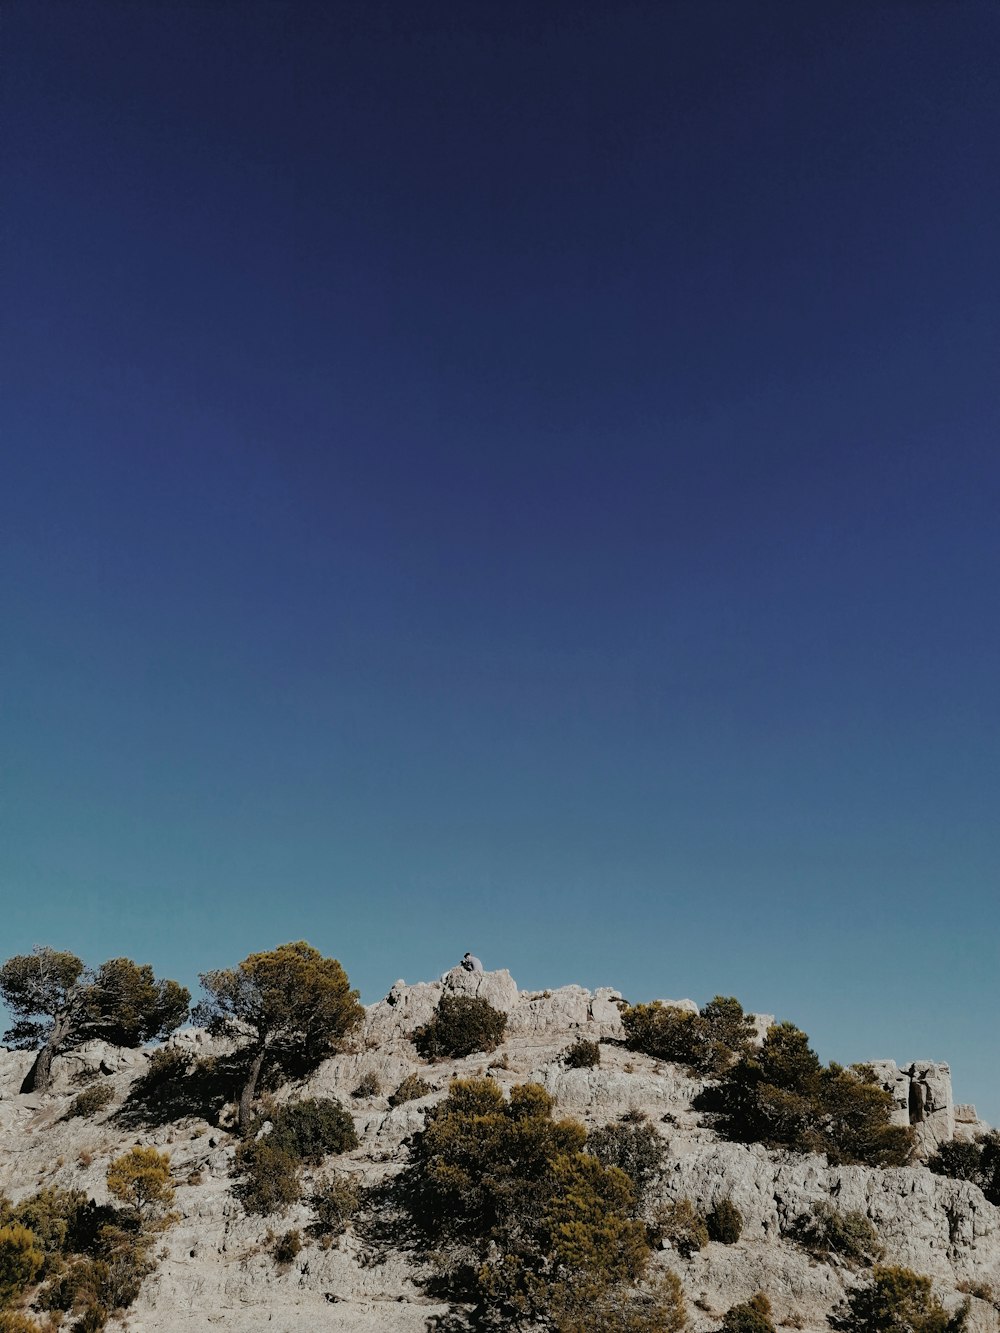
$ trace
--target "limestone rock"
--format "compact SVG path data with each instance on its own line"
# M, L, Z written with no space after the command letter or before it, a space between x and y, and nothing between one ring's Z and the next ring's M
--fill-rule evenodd
M644 1115L665 1143L665 1170L654 1191L652 1205L688 1197L702 1212L730 1198L744 1214L744 1233L735 1245L711 1244L688 1260L666 1248L654 1263L677 1270L688 1296L693 1333L714 1331L728 1307L764 1289L772 1299L777 1321L813 1333L828 1329L827 1316L856 1277L835 1264L816 1262L791 1240L794 1221L820 1200L863 1212L879 1233L889 1259L930 1275L950 1309L960 1300L959 1283L1000 1283L1000 1212L973 1186L934 1175L920 1165L890 1171L829 1165L825 1159L721 1141L691 1104L705 1083L678 1066L624 1049L621 994L610 987L520 991L507 971L468 973L459 967L428 983L396 982L384 999L368 1007L363 1024L342 1050L306 1079L281 1089L278 1097L335 1096L353 1116L361 1146L336 1160L335 1169L371 1186L402 1169L408 1144L453 1077L490 1074L505 1091L524 1080L540 1081L556 1099L558 1113L598 1127L629 1113ZM82 1188L103 1202L108 1161L136 1143L157 1144L170 1152L181 1219L163 1238L165 1254L128 1315L130 1333L199 1333L214 1328L241 1333L296 1333L313 1326L341 1333L427 1333L449 1308L425 1294L416 1257L394 1250L376 1264L350 1232L328 1251L310 1243L286 1271L275 1268L268 1231L309 1225L310 1211L303 1202L282 1219L248 1218L230 1192L234 1137L194 1116L169 1126L125 1129L115 1116L152 1054L93 1043L55 1061L55 1090L50 1098L18 1093L32 1054L0 1051L0 1189L17 1199L45 1185ZM951 1136L969 1137L986 1129L971 1106L954 1105L949 1066L938 1063L877 1061L876 1075L893 1096L897 1122L914 1125L924 1154ZM508 1015L508 1032L500 1051L437 1063L420 1062L409 1036L446 994L481 996ZM64 1119L70 1099L85 1082L98 1080L114 1091L114 1104L91 1119ZM233 1045L189 1028L171 1037L167 1045L199 1058L226 1053ZM567 1069L561 1054L580 1035L601 1043L601 1063L591 1069ZM387 1096L414 1071L432 1085L428 1096L390 1108ZM985 1302L974 1300L969 1333L995 1333L995 1314ZM380 1092L356 1098L352 1094L372 1074ZM761 1036L772 1019L757 1014L754 1022Z

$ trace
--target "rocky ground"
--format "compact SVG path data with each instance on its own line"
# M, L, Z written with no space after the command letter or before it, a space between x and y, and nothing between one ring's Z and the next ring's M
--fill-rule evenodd
M658 1189L663 1202L688 1196L702 1212L724 1197L733 1200L745 1217L744 1231L737 1245L710 1244L687 1261L666 1248L656 1258L683 1278L695 1333L715 1329L727 1308L763 1289L771 1297L777 1323L803 1330L827 1330L826 1316L855 1278L849 1271L811 1258L785 1235L790 1223L819 1199L866 1213L886 1247L886 1258L932 1276L946 1305L959 1303L959 1283L990 1283L1000 1293L1000 1213L974 1186L937 1177L921 1166L889 1170L828 1166L825 1159L726 1143L702 1125L690 1102L702 1085L678 1067L627 1051L621 1043L620 997L613 991L566 987L550 992L520 992L507 972L476 974L457 969L435 983L394 986L386 999L368 1008L363 1028L347 1052L325 1062L307 1082L283 1089L281 1096L337 1096L354 1116L361 1146L337 1163L368 1185L382 1180L405 1162L407 1139L422 1127L424 1109L444 1094L452 1077L490 1072L504 1087L530 1080L543 1083L557 1100L557 1112L597 1127L632 1109L643 1112L666 1141L668 1166ZM235 1140L225 1129L195 1117L158 1129L129 1130L119 1113L131 1085L146 1069L151 1053L93 1045L58 1059L54 1094L42 1097L17 1092L31 1055L0 1051L0 1188L15 1200L45 1185L81 1188L103 1200L107 1162L134 1144L155 1144L171 1153L180 1222L165 1234L159 1265L125 1320L132 1333L189 1333L215 1327L247 1333L292 1333L312 1326L337 1333L428 1333L449 1308L424 1296L420 1272L404 1252L375 1253L350 1232L329 1250L309 1243L287 1269L277 1269L267 1233L308 1225L311 1213L301 1204L279 1220L247 1217L229 1191ZM408 1036L432 1011L444 991L479 994L509 1014L508 1038L496 1053L429 1065L419 1059ZM981 1129L971 1108L953 1106L948 1067L926 1061L900 1067L885 1060L877 1070L896 1098L899 1119L916 1125L922 1148ZM66 1108L88 1069L115 1091L115 1103L94 1119L65 1119ZM414 1071L433 1085L432 1094L391 1109L386 1095L357 1099L351 1095L365 1074L374 1074L387 1094ZM595 1069L567 1070L558 1057L580 1035L603 1042L601 1064ZM973 1333L997 1330L997 1313L987 1301L972 1299ZM183 1031L170 1042L204 1055L217 1049L203 1032Z

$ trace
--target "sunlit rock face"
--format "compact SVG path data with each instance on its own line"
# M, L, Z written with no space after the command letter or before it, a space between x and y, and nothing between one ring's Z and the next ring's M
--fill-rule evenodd
M653 1263L677 1271L687 1292L694 1333L714 1331L726 1309L762 1290L770 1294L777 1321L810 1330L828 1330L827 1315L857 1278L848 1268L814 1261L788 1237L796 1218L821 1201L864 1213L880 1234L888 1259L933 1276L939 1296L952 1308L960 1301L959 1284L990 1283L1000 1291L1000 1213L974 1186L933 1175L921 1165L891 1170L829 1166L825 1159L721 1141L691 1104L705 1082L682 1067L628 1051L623 1044L622 993L610 987L520 991L508 971L470 972L458 967L432 982L394 985L384 999L368 1007L363 1025L341 1053L323 1063L307 1080L281 1088L278 1097L335 1096L351 1111L361 1144L335 1164L367 1185L394 1175L406 1160L408 1140L423 1127L425 1112L445 1094L452 1077L487 1073L506 1089L528 1080L541 1082L556 1099L557 1112L596 1128L628 1113L645 1115L665 1142L665 1170L654 1191L654 1203L688 1198L703 1212L727 1198L744 1214L744 1231L736 1245L710 1244L687 1261L668 1248L657 1252ZM192 1118L149 1131L123 1128L115 1114L151 1056L94 1043L56 1061L53 1096L19 1094L31 1055L0 1051L0 1187L15 1200L46 1185L82 1188L102 1200L108 1161L138 1142L171 1152L180 1221L163 1236L165 1254L128 1316L130 1333L201 1333L213 1327L247 1333L297 1333L310 1327L355 1333L426 1333L446 1317L449 1307L425 1294L426 1271L406 1248L374 1258L350 1231L328 1251L310 1243L287 1269L276 1268L267 1232L307 1226L312 1213L301 1203L280 1219L247 1217L231 1193L230 1168L236 1144L224 1117L219 1125ZM949 1066L940 1063L873 1061L880 1083L893 1094L899 1124L912 1124L924 1155L951 1137L970 1138L985 1128L972 1107L954 1104ZM448 994L478 996L508 1015L507 1039L494 1053L432 1063L420 1060L410 1036ZM88 1077L113 1089L115 1103L95 1119L64 1119L70 1099ZM591 1069L567 1069L560 1055L579 1037L601 1042L601 1064ZM212 1057L232 1049L198 1030L185 1030L169 1042L196 1057ZM389 1095L413 1072L433 1089L423 1097L391 1108ZM972 1333L994 1333L995 1313L986 1302L972 1299ZM374 1079L379 1092L354 1096ZM760 1036L771 1019L756 1016ZM670 1001L694 1010L692 1001Z

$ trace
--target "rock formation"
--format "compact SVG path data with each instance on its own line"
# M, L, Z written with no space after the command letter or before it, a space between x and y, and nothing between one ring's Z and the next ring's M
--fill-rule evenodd
M865 1213L885 1246L888 1259L932 1276L947 1306L958 1305L960 1284L991 1284L1000 1293L1000 1213L975 1186L935 1176L921 1165L889 1170L830 1166L825 1159L721 1141L691 1106L703 1083L683 1068L628 1051L621 1042L623 997L611 988L520 992L508 972L468 972L458 967L431 984L395 983L384 1000L368 1007L365 1022L346 1051L324 1062L307 1080L282 1088L279 1097L337 1096L352 1113L361 1144L337 1164L367 1186L395 1174L405 1159L407 1139L422 1128L425 1109L444 1094L452 1077L489 1072L503 1086L538 1080L556 1097L558 1112L597 1127L634 1110L644 1113L666 1142L666 1169L657 1187L661 1202L687 1197L703 1212L725 1198L738 1205L746 1222L738 1244L711 1243L687 1260L666 1249L656 1259L683 1279L695 1333L714 1331L727 1307L762 1290L770 1295L777 1322L819 1333L835 1303L856 1279L848 1269L812 1258L788 1236L793 1222L820 1200ZM237 1141L224 1127L192 1116L156 1129L123 1128L119 1110L136 1078L149 1066L150 1051L123 1051L94 1043L59 1059L51 1097L18 1094L31 1054L0 1051L0 1188L15 1200L48 1184L85 1189L101 1201L108 1160L137 1143L156 1145L171 1152L180 1221L164 1235L164 1256L127 1316L130 1333L202 1333L209 1328L250 1333L289 1333L312 1325L336 1333L428 1333L449 1308L426 1293L413 1258L402 1252L376 1256L350 1231L328 1250L309 1244L286 1269L277 1269L265 1240L275 1221L246 1215L231 1193L230 1167ZM969 1138L984 1128L972 1108L953 1104L949 1066L924 1060L901 1064L873 1061L881 1084L893 1094L898 1122L915 1125L921 1153L954 1136ZM508 1015L507 1037L499 1052L433 1064L419 1060L409 1036L446 994L481 996ZM87 1076L114 1089L115 1103L94 1119L64 1119L69 1099ZM579 1035L604 1043L599 1068L566 1069L560 1054ZM390 1107L387 1094L417 1070L433 1089L423 1098ZM203 1032L187 1029L168 1044L204 1056L226 1051ZM996 1328L996 1312L986 1300L972 1299L971 1327L977 1333ZM305 1228L311 1215L303 1202L276 1225ZM368 1075L382 1090L377 1096L351 1096Z

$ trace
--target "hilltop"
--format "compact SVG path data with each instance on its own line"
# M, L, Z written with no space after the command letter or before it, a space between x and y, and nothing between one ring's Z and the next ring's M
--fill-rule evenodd
M357 1143L331 1160L303 1166L298 1196L271 1215L248 1211L233 1181L239 1143L232 1100L198 1106L197 1095L234 1055L233 1042L200 1028L182 1028L158 1046L129 1049L94 1040L57 1057L48 1094L19 1091L33 1058L30 1052L0 1051L0 1188L14 1204L46 1188L81 1190L103 1204L109 1163L137 1145L167 1153L175 1190L173 1222L158 1235L155 1266L121 1319L132 1333L190 1333L210 1327L249 1333L289 1333L307 1326L353 1333L421 1333L464 1328L471 1308L434 1282L434 1260L404 1232L365 1224L364 1205L344 1227L317 1234L314 1196L332 1172L356 1202L401 1179L428 1111L446 1097L452 1080L486 1076L508 1097L517 1085L539 1084L552 1100L554 1115L575 1120L591 1132L610 1125L648 1125L662 1156L648 1190L647 1212L686 1200L699 1219L731 1204L743 1219L737 1238L691 1246L660 1238L650 1268L678 1274L693 1333L716 1330L730 1307L766 1292L776 1325L819 1333L846 1294L865 1279L866 1268L802 1243L803 1224L820 1204L841 1216L861 1214L876 1235L887 1262L933 1278L934 1292L949 1312L969 1300L969 1327L978 1333L998 1327L989 1287L1000 1294L1000 1211L977 1184L933 1173L925 1162L945 1144L972 1143L987 1130L972 1108L953 1104L949 1066L929 1061L875 1061L866 1075L891 1097L891 1124L912 1129L915 1150L909 1166L880 1167L724 1137L700 1095L717 1080L682 1064L627 1048L621 993L570 986L550 991L519 991L509 972L468 972L458 967L431 983L396 983L329 1059L277 1082L262 1105L256 1132L265 1142L284 1105L337 1099L349 1115ZM419 1055L412 1034L432 1020L443 997L481 999L507 1018L502 1040L492 1051L430 1060ZM581 1042L598 1044L600 1063L575 1067L566 1052ZM171 1068L189 1079L200 1070L201 1084L156 1080ZM752 1015L753 1040L759 1044L773 1020ZM81 1093L96 1088L92 1111L74 1115ZM667 1001L678 1013L696 1013L691 1001Z

